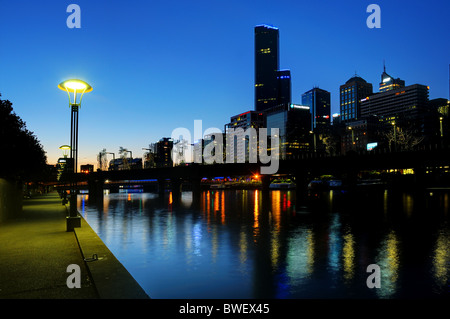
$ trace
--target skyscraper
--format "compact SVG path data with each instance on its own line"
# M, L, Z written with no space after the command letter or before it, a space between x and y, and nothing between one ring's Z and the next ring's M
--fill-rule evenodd
M428 87L424 85L415 84L396 89L377 93L360 101L361 105L361 115L364 117L373 116L377 116L382 123L390 123L396 121L410 121L418 124L425 119L425 115L428 111Z
M291 75L290 70L278 70L277 73L278 89L277 104L284 104L288 105L291 104Z
M247 111L247 112L233 116L231 118L229 123L225 125L225 132L227 136L227 142L231 145L226 145L228 157L233 158L234 162L238 162L239 157L248 161L250 152L258 152L257 146L258 142L257 129L265 127L265 116L263 112L251 111ZM249 129L255 129L255 135L251 137ZM253 144L257 149L251 149ZM230 142L229 138L233 138L233 142ZM256 139L251 142L250 138Z
M265 25L259 25L255 27L255 111L262 111L278 104L278 85L277 72L279 68L279 31L276 27Z
M281 159L285 159L303 152L310 150L310 143L311 137L310 133L311 127L310 111L308 106L293 104L288 105L284 104L281 104L266 111L266 126L269 133L272 128L279 128L280 147L279 154Z
M173 140L170 138L165 137L158 141L156 145L156 167L172 167L173 165L172 154L173 144Z
M396 79L386 73L386 69L384 65L384 70L381 76L381 81L379 85L379 90L380 92L384 92L400 88L405 87L405 81L398 78Z
M310 106L311 116L311 127L312 131L316 132L317 131L322 132L331 122L330 97L330 92L316 87L302 94L302 104Z
M371 83L368 83L363 79L355 74L355 76L351 78L344 84L340 86L340 106L341 120L344 122L351 120L355 120L360 118L361 114L360 105L360 101L365 98L373 94L373 88Z

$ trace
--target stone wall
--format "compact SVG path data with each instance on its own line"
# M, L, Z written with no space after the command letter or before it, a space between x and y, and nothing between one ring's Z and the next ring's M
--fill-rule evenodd
M0 178L0 223L14 216L19 215L22 211L23 196L23 192L21 187L18 183L10 181Z

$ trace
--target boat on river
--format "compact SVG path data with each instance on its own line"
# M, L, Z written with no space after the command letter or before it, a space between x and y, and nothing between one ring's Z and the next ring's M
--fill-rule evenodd
M289 180L274 180L269 186L270 189L295 189L296 187L295 183Z

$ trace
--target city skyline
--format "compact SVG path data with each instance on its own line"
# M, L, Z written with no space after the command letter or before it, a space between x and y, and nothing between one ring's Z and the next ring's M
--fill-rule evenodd
M378 85L385 61L386 72L405 81L406 85L419 84L430 86L430 98L449 98L449 46L445 32L450 25L444 16L450 4L433 1L426 3L401 1L395 4L380 0L382 23L380 29L369 29L366 25L368 2L352 1L341 4L326 1L321 4L280 2L276 4L263 3L257 9L249 3L229 2L226 7L213 6L206 2L191 4L176 2L168 4L139 2L124 8L116 2L91 3L78 0L81 11L81 29L69 29L66 25L68 3L42 7L29 1L26 6L13 3L3 4L0 26L6 49L0 53L1 70L0 87L1 98L10 100L17 115L23 119L41 142L47 154L49 164L54 164L62 154L58 147L69 142L70 114L66 95L57 88L58 83L70 78L79 78L91 84L95 89L84 97L80 112L79 164L97 164L96 156L104 148L117 154L120 146L133 150L134 157L141 157L147 145L169 136L176 127L192 128L196 119L203 120L203 129L214 127L222 128L232 116L254 109L254 27L265 23L279 28L280 69L290 69L292 78L292 103L301 103L301 95L315 86L331 92L331 113L339 113L339 87L356 73L374 86L374 93L378 91ZM308 34L315 40L306 42ZM344 41L348 38L357 39L352 42ZM439 4L442 11L432 7Z

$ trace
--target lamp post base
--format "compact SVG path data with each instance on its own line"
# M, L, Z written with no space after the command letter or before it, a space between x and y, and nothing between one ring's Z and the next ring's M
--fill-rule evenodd
M74 228L80 228L81 226L81 218L80 216L76 216L74 217L66 217L66 220L67 232L70 232L74 230Z

